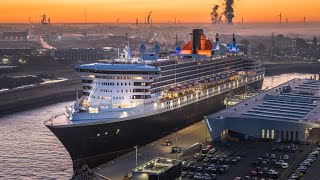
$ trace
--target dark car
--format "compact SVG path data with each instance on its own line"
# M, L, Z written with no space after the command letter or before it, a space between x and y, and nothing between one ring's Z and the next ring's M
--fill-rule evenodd
M247 155L246 151L245 153L244 151L243 154L242 152L240 156L242 157L246 157Z
M233 164L237 164L238 163L238 159L234 159L230 162Z
M224 162L225 164L229 164L230 162L230 160L229 159L225 159Z
M224 168L220 168L218 171L219 174L221 174L225 173L225 169Z
M258 175L259 174L255 171L251 171L250 174L250 176L254 177Z
M180 147L172 147L171 149L171 153L181 153L182 152L182 148Z
M212 159L211 157L211 162L214 163L218 161L218 158L214 157Z
M193 171L197 168L194 166L190 166L189 169L191 171Z
M166 146L171 146L172 144L173 143L169 140L166 140L164 144Z
M208 153L210 149L209 148L205 148L203 149L202 150L203 155L204 154Z

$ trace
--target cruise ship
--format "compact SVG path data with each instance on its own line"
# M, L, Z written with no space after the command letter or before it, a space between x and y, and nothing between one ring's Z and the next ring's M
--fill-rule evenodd
M175 53L161 53L158 45L153 46L152 51L148 52L146 46L140 45L139 49L141 57L131 57L128 37L123 52L119 58L103 63L97 63L78 65L74 69L81 77L83 84L83 94L70 107L66 107L66 114L45 121L45 125L51 130L62 143L71 156L75 170L87 165L91 168L108 161L133 150L135 146L142 146L201 120L207 115L224 108L224 99L228 93L241 94L245 92L246 86L256 89L261 89L265 72L264 68L256 61L249 59L238 49L234 35L231 44L222 45L217 34L215 43L211 41L205 35L202 29L194 29L190 41L183 48L177 47Z

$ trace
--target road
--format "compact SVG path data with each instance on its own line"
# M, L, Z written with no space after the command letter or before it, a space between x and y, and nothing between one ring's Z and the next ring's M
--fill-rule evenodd
M135 166L135 153L134 148L132 152L120 157L115 160L99 166L94 169L93 171L112 180L117 180L122 179L124 174L130 173ZM159 156L161 157L176 158L176 154L171 154L171 146L163 146L164 140L170 139L175 147L176 132L172 134L138 149L138 166L154 158ZM206 136L208 141L211 139L204 122L202 121L193 125L181 130L177 132L178 146L184 148L188 147L197 142L206 142ZM93 179L103 179L97 176Z

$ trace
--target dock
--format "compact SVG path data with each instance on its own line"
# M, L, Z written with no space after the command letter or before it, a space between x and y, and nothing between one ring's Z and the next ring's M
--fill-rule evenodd
M171 153L171 147L176 146L184 148L190 147L192 145L197 142L204 143L211 140L210 136L204 121L200 121L200 122L185 128L177 132L158 140L151 143L142 147L138 148L138 166L156 157L162 157L176 159L174 158L183 159L179 153L177 157L175 153ZM113 180L118 180L123 179L124 174L129 174L136 166L136 156L135 151L133 146L133 151L105 164L103 164L93 169L96 175L93 179L100 180L107 178ZM173 144L170 146L163 146L164 142L169 139ZM177 145L176 142L176 136L177 138Z

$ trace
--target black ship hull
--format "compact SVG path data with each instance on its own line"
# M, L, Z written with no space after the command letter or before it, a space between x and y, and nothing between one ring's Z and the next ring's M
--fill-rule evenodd
M225 92L174 110L154 115L136 119L119 122L92 125L64 127L46 125L58 138L63 144L72 158L74 170L80 168L85 164L92 168L133 150L135 145L141 146L172 133L177 129L178 130L202 120L204 116L215 112L224 108L224 99L228 92ZM247 85L255 89L261 89L263 81L263 79ZM245 86L243 86L232 90L234 94L241 94L245 92Z

